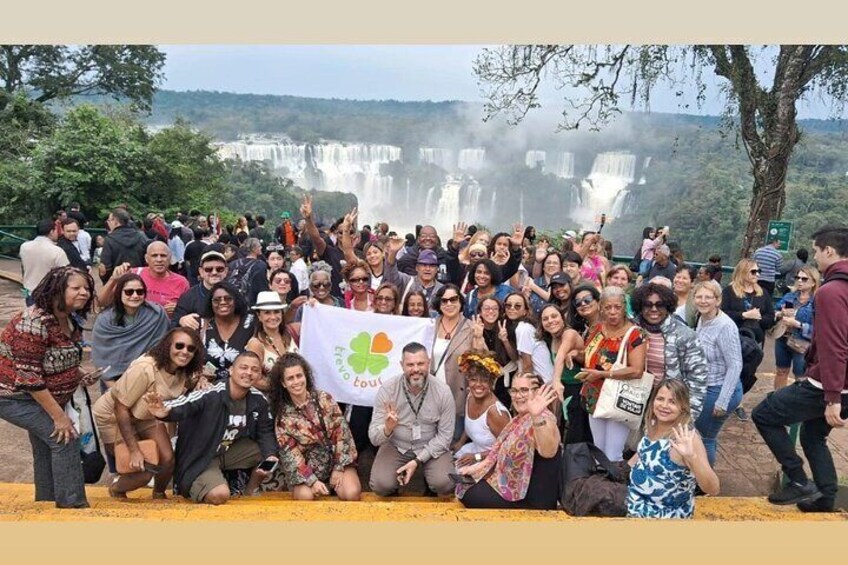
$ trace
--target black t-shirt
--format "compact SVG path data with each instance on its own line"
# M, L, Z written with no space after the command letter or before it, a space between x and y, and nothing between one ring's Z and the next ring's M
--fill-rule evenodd
M241 437L246 436L247 425L246 397L239 400L232 400L232 407L227 422L224 433L216 453L221 454L227 451L232 444Z
M325 261L332 267L331 282L332 285L331 294L338 297L344 297L339 286L342 281L342 262L345 256L343 250L336 246L328 238L324 238L326 246L321 260Z
M205 251L208 244L199 240L195 240L188 244L185 249L184 256L184 261L189 264L189 269L191 273L195 278L198 276L200 259Z

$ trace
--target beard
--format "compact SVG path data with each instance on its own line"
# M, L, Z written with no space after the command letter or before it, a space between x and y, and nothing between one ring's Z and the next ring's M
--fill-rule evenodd
M419 389L423 387L425 382L426 376L424 373L420 373L416 372L411 374L407 376L407 381L410 387L419 388Z

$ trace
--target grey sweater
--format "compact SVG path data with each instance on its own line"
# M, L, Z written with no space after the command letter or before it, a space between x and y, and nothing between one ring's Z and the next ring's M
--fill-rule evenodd
M699 319L696 332L706 356L708 369L707 382L708 387L720 386L721 390L714 406L726 410L735 389L739 381L743 363L739 331L734 321L722 311L713 319L706 322L703 318Z

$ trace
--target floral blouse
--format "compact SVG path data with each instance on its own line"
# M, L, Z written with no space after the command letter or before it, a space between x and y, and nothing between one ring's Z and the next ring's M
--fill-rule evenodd
M338 405L329 393L315 390L306 406L299 408L290 403L285 404L276 423L276 433L281 452L281 465L288 487L303 484L310 486L318 479L325 483L333 471L343 471L345 467L356 464L357 453L350 429Z
M590 330L586 340L585 357L585 368L609 372L616 361L623 337L607 338L602 332L602 326L599 324ZM581 390L581 397L584 407L589 414L593 413L605 379L601 378L592 382L585 383ZM631 331L627 347L627 354L630 355L634 349L644 343L645 337L643 330Z

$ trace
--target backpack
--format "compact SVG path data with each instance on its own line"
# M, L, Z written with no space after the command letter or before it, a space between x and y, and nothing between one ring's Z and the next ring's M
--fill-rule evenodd
M226 280L232 284L242 295L246 300L250 300L251 284L251 280L255 269L258 264L264 269L264 263L257 259L242 258L231 263L229 273Z
M641 263L641 245L635 253L634 256L629 265L629 268L632 273L639 274Z
M565 512L573 516L626 516L627 481L629 474L629 467L626 462L611 463L601 450L591 443L582 442L565 445L562 461L560 496L560 504Z
M756 382L756 372L764 357L764 353L756 339L755 332L749 328L743 327L739 331L743 365L740 377L743 387L743 394L748 392L752 388Z

